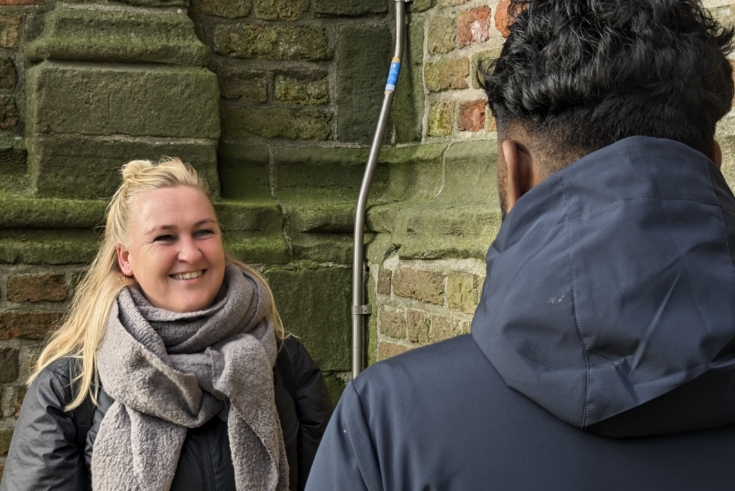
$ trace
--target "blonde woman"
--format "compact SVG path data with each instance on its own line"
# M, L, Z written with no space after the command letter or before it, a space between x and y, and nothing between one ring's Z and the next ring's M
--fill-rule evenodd
M219 224L205 184L192 167L170 158L157 165L147 161L133 161L122 167L123 182L108 207L104 238L99 253L79 287L66 320L40 355L12 440L0 491L51 490L225 491L302 489L332 408L322 374L301 344L285 334L270 290L262 275L225 254Z

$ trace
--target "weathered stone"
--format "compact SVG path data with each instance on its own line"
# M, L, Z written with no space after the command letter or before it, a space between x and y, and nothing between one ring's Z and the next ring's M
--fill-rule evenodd
M125 4L138 7L178 7L184 9L188 9L191 0L67 0L63 3L75 3L79 4L88 3L99 3L103 4L110 3L114 4L117 3Z
M309 7L309 0L255 0L255 8L256 16L261 19L272 20L297 20Z
M454 272L449 274L447 282L447 293L448 305L450 309L467 313L473 313L479 301L480 293L479 277L471 274Z
M250 13L252 6L252 0L239 0L235 1L231 0L194 0L192 4L193 7L206 13L220 17L229 18L238 18L245 17Z
M337 234L323 233L313 234L303 233L290 237L290 243L292 251L292 256L294 260L304 260L322 264L330 264L347 266L352 263L353 255L353 242L351 237L343 233ZM287 223L290 218L287 214Z
M97 61L127 63L159 63L181 65L206 66L211 58L210 51L196 36L192 20L183 12L179 14L142 12L122 10L93 10L70 8L57 8L45 14L45 27L41 36L27 45L26 54L30 60Z
M235 231L226 233L224 243L225 251L234 257L248 264L266 264L270 265L285 264L289 262L290 258L289 244L284 239L282 233L275 234L270 232L263 233L253 232L239 232Z
M432 105L430 109L428 121L428 128L427 135L433 137L439 137L451 135L453 130L455 111L455 104L452 100L447 100Z
M278 176L275 192L278 200L287 203L293 203L300 208L307 204L315 204L328 205L341 202L352 205L360 188L364 168L368 155L368 149L302 147L273 147L273 161L277 170ZM381 163L376 168L370 195L378 197L385 193L388 183L389 171L386 165Z
M13 338L40 340L44 340L48 332L61 318L62 314L59 312L22 312L12 311L0 313L0 340L5 340Z
M312 109L292 109L275 107L257 108L249 108L222 106L221 111L223 140L239 140L257 136L270 139L277 138L282 138L294 140L312 140L321 141L328 140L331 135L330 123L332 116L330 112L320 111Z
M94 135L121 135L154 137L219 138L219 119L218 115L219 93L215 74L204 68L119 65L72 65L46 61L26 71L27 97L26 118L27 130L32 134L46 133Z
M24 274L10 276L7 280L7 296L9 301L14 303L31 302L51 301L56 302L66 300L68 293L64 275L60 274Z
M17 81L17 73L13 62L11 58L7 57L0 57L0 89L10 90L15 88Z
M428 314L420 310L410 309L407 313L407 328L409 341L424 345L429 343L430 338L431 320Z
M12 130L17 126L20 119L20 115L17 108L14 97L6 96L0 96L0 130Z
M22 405L24 399L27 392L26 386L20 386L16 388L16 401L14 405L14 418L17 419L19 418L20 412Z
M406 352L412 348L406 346L388 342L382 341L378 345L378 360L381 361Z
M499 47L492 49L479 52L472 55L470 73L473 87L478 89L482 88L481 79L482 81L482 73L490 70L492 62L498 58L503 48Z
M424 23L423 19L413 19L408 28L407 42L402 69L393 102L392 115L395 126L396 141L400 143L417 142L421 141L422 135L425 98L423 80Z
M11 48L15 47L18 41L20 21L21 21L21 17L17 15L0 15L0 48Z
M358 16L370 14L379 14L388 12L388 2L385 0L313 0L314 6L314 11L317 16Z
M247 100L261 102L267 102L268 97L267 92L267 81L265 73L228 70L223 70L217 72L219 83L221 96L226 99L235 100Z
M294 201L291 197L284 199L286 206L286 215L289 223L288 230L292 234L309 233L316 233L320 234L331 233L341 233L348 234L354 232L354 223L355 207L354 203L345 203L337 202L331 203L327 200L307 201Z
M324 376L332 403L336 405L346 386L347 375L348 377L350 372L324 372Z
M7 383L15 381L18 377L19 373L19 350L15 348L4 348L0 350L0 383Z
M463 4L468 2L470 0L439 0L439 7L441 8L454 6Z
M0 176L6 176L10 174L25 174L27 171L27 154L23 140L11 138L0 139Z
M428 91L433 92L468 88L467 78L469 74L469 58L459 58L426 63L424 70L424 75L426 87Z
M107 202L87 200L33 199L29 197L11 196L0 197L0 227L7 228L45 228L68 229L92 229L103 221Z
M323 105L329 103L329 81L325 73L321 78L314 80L309 77L296 77L281 75L275 77L274 97L276 101L295 104L318 105Z
M237 231L240 232L267 232L280 233L283 226L283 217L279 206L275 201L271 200L264 202L227 202L217 201L214 205L218 218L226 233Z
M58 230L18 230L0 229L0 264L24 264L28 265L45 264L53 265L74 264L82 264L91 262L99 248L99 236L91 231L66 230L62 233Z
M437 342L463 334L469 333L469 323L463 322L454 318L443 316L434 316L432 320L432 342Z
M387 26L363 26L356 24L340 25L338 45L339 59L337 67L337 104L339 108L337 124L338 140L346 142L370 143L373 137L382 104L386 77L391 58L391 49L392 37ZM388 139L391 132L387 130Z
M39 3L43 3L43 0L40 0L40 2L36 2L36 0L0 0L0 5L4 6L19 5L35 5Z
M218 167L221 183L221 194L223 198L254 201L271 201L269 169L269 148L264 145L247 145L222 142L218 151L219 163Z
M329 45L326 29L321 27L311 26L237 24L236 24L232 25L218 25L215 29L214 38L215 52L221 55L245 59L260 58L282 61L282 60L307 60L314 61L331 60L335 54Z
M392 284L394 293L399 296L410 298L433 304L444 305L444 283L445 277L441 274L428 271L416 270L405 268L400 268L394 275Z
M381 334L397 339L404 340L407 338L407 329L406 314L404 311L387 306L380 306L379 316L380 314L380 330Z
M0 429L0 455L7 455L12 437L13 431L12 429Z
M42 135L29 140L29 166L32 183L37 197L49 197L87 199L109 198L120 183L120 170L123 164L133 159L145 159L157 161L164 156L176 156L195 167L201 176L209 183L210 191L215 198L219 195L219 178L217 172L216 142L204 140L184 142L146 139L105 139L67 135L55 136Z
M264 272L274 294L275 300L286 330L298 336L319 366L324 370L341 371L350 369L350 330L351 320L350 311L351 271L346 268L321 268L296 265L288 269L269 269Z
M381 268L378 273L377 289L377 293L384 295L391 295L392 270Z
M459 108L458 127L459 131L468 131L477 132L485 129L486 125L486 110L487 102L484 100L477 100L475 101L464 101L460 102Z
M408 12L422 12L428 10L436 5L436 0L415 0L408 4Z
M440 54L447 53L457 48L457 39L456 18L452 16L445 15L432 18L429 21L427 47L430 54Z
M491 9L487 6L483 6L466 11L461 12L458 18L458 31L457 36L459 47L465 47L474 44L486 42L490 37L491 15Z

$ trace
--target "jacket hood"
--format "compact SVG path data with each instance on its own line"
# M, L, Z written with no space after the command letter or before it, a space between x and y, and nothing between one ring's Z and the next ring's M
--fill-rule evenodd
M588 155L549 177L522 197L508 215L487 255L487 275L472 326L472 335L490 362L509 386L530 398L560 419L585 430L616 437L662 434L721 426L735 421L735 199L716 166L706 157L688 146L669 140L633 136Z

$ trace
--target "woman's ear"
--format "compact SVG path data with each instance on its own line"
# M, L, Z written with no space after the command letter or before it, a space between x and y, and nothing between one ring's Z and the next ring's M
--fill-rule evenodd
M711 153L710 158L718 169L721 169L722 163L722 153L721 148L717 140L713 139L712 149Z
M122 244L118 243L116 246L116 254L119 267L123 274L130 277L134 276L132 267L129 260L129 252Z

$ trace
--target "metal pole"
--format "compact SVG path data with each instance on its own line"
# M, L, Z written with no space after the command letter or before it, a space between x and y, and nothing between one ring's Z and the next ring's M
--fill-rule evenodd
M405 31L406 3L412 0L396 0L396 36L394 56L391 65L380 115L368 159L358 199L355 220L354 241L353 276L352 329L352 368L353 380L363 369L363 348L364 318L372 313L370 305L364 303L363 272L364 240L364 233L368 195L386 128L403 55L405 40Z

